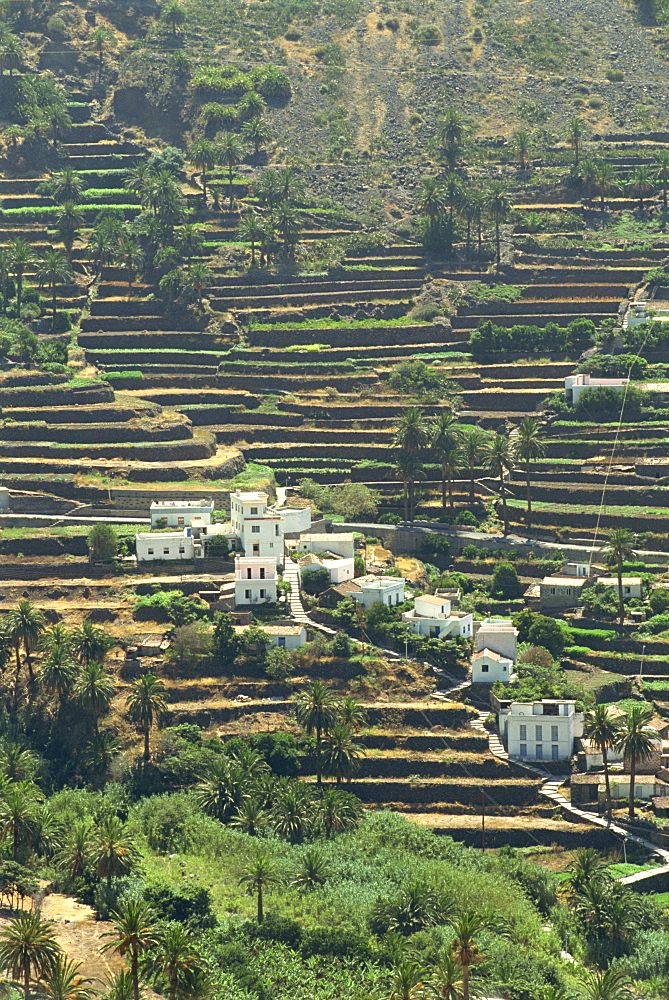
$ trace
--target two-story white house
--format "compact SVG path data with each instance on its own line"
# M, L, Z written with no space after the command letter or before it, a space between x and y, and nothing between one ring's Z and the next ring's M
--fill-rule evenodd
M161 527L159 526L178 528L190 526L192 519L196 518L208 525L213 523L214 501L205 499L197 500L190 500L176 499L174 500L161 500L153 501L150 506L151 528Z
M204 557L205 551L202 541L194 536L191 528L187 527L178 531L170 532L166 531L138 533L135 537L136 545L136 557L138 562L157 561L186 561Z
M510 660L515 664L517 657L517 641L518 631L510 620L490 617L484 620L479 624L475 622L475 653L485 650L494 652Z
M408 611L403 613L403 621L409 625L415 633L430 638L454 638L458 637L471 638L473 629L473 614L452 613L450 601L446 598L429 594L414 598L414 607Z
M246 556L272 558L279 564L283 564L284 549L283 524L279 514L268 508L268 495L263 492L249 492L237 491L230 494L232 531L236 541L235 547L241 549Z
M526 760L561 760L570 758L575 749L574 741L583 735L583 712L576 712L576 702L571 700L545 699L535 702L513 702L499 711L498 716L499 731L510 756Z
M360 577L355 581L361 590L354 593L355 599L367 609L375 602L380 602L388 606L395 606L404 602L405 578L368 575L369 576Z
M471 665L472 674L471 679L473 684L481 684L492 685L498 680L507 685L511 681L513 674L514 661L493 650L486 648L476 651L472 656Z
M236 555L235 560L235 573L234 582L235 602L236 606L264 603L275 603L277 599L277 568L276 561L273 557L251 556L244 556Z

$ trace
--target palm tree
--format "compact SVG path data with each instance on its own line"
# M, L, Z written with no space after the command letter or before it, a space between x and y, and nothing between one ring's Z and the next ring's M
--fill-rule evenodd
M574 153L574 167L578 168L581 147L584 135L581 121L577 117L573 117L568 124L567 141Z
M331 873L331 867L317 848L308 848L298 861L294 872L290 880L290 885L295 888L308 891L314 890L324 885Z
M579 1000L630 1000L637 993L631 989L627 975L620 969L610 968L603 971L593 971L583 974L580 980Z
M368 713L364 706L350 695L345 697L338 707L338 712L339 720L348 725L351 729L358 730L368 722Z
M14 237L9 240L8 254L9 264L16 281L16 291L17 315L20 319L21 313L22 302L23 280L24 274L27 267L35 261L35 252L29 242L24 237Z
M488 192L486 199L486 209L489 216L495 225L496 257L497 266L499 265L501 257L501 242L500 227L507 220L510 210L510 203L506 191L505 186L502 181L494 183Z
M600 704L587 713L584 720L584 736L594 744L602 754L606 792L607 814L610 820L612 813L612 806L607 751L615 747L619 731L619 726L617 721L610 713L608 706Z
M237 229L237 235L242 241L250 243L251 247L251 266L254 267L256 262L256 244L260 243L265 233L265 227L262 221L255 212L251 211L244 215Z
M336 703L334 693L324 682L317 680L312 683L309 688L298 696L296 707L296 718L309 736L315 733L316 737L316 748L317 782L319 786L322 780L321 767L321 743L323 734L329 732L336 720Z
M95 28L91 35L91 39L94 49L98 55L97 81L100 85L102 77L104 53L111 38L110 32L103 25Z
M69 281L72 276L72 268L65 252L56 248L51 248L42 254L37 267L37 277L40 288L46 286L51 290L52 302L52 330L55 331L57 302L56 297L56 288L57 284Z
M201 781L195 788L195 795L198 806L204 812L226 823L235 812L240 810L250 796L249 781L250 776L247 770L241 767L228 757L221 757L212 763Z
M462 969L462 994L463 1000L469 1000L470 994L469 990L470 970L471 966L483 961L484 956L480 954L475 939L481 932L490 928L490 919L484 914L471 911L464 911L450 922L455 936L451 948L454 957Z
M10 838L12 845L12 860L17 861L19 856L20 848L28 846L36 825L38 808L44 797L37 785L30 781L8 782L3 786L0 796L0 828L4 836Z
M176 37L177 33L177 28L183 26L186 20L186 13L182 6L175 0L171 0L161 11L161 19L167 22L171 27L172 34Z
M143 251L136 239L127 232L123 232L120 237L116 251L117 262L126 268L127 274L128 287L130 290L134 278L143 261L144 255Z
M84 746L81 759L84 766L98 784L103 784L108 771L115 757L120 753L123 748L122 742L116 733L111 730L104 730L98 731L97 727L90 738Z
M81 176L71 167L67 167L60 172L54 175L50 183L50 187L52 196L57 202L61 204L65 202L77 203L81 198L84 187L84 182Z
M34 681L34 676L31 654L46 626L46 622L42 613L27 599L22 599L15 610L9 613L6 624L8 634L15 649L16 661L16 670L14 684L14 700L16 705L21 666L20 655L21 646L23 646L31 685Z
M99 719L107 713L111 705L115 690L112 680L106 673L101 663L90 661L85 663L73 687L73 693L74 697L84 711L93 717L95 731L98 731Z
M74 820L64 843L56 853L54 860L56 867L64 872L68 877L77 878L82 877L92 855L93 849L92 827L91 820L87 817Z
M217 164L217 150L215 144L206 138L201 138L192 146L189 152L188 157L191 163L200 171L203 194L203 201L206 208L207 203L207 173Z
M514 140L515 151L519 161L520 170L524 171L528 165L530 141L529 135L526 131L522 130L515 135Z
M475 472L481 466L485 456L489 437L483 429L473 426L464 431L462 435L461 451L463 462L469 473L470 485L470 503L474 503L476 499L476 489Z
M532 511L531 500L531 465L545 454L545 446L541 434L541 426L538 420L531 417L526 417L520 423L514 436L514 451L519 460L525 463L526 483L526 523L528 530L531 526Z
M593 193L597 188L598 167L596 163L593 159L586 159L581 162L580 171L580 175L586 195L587 200L591 201Z
M437 127L437 138L439 145L439 152L451 170L455 170L468 130L466 120L455 108L448 108Z
M53 144L53 150L57 149L58 142L63 136L72 126L72 118L65 105L51 104L45 111L45 117L50 127Z
M72 630L69 637L69 642L72 650L81 664L86 665L94 661L102 662L109 651L117 645L117 641L104 630L96 627L90 619L85 619L80 628Z
M427 217L430 234L434 235L440 218L446 210L447 205L442 186L435 177L427 177L422 180L418 193L417 207L419 212Z
M653 715L652 708L644 704L632 705L623 718L616 739L616 748L622 752L625 759L629 760L630 772L629 819L633 820L635 816L635 806L634 802L636 770L637 761L645 759L651 756L656 745L657 733L647 725Z
M464 987L462 967L451 952L445 952L439 956L434 966L433 975L431 985L434 995L442 1000L461 1000Z
M68 648L61 645L53 645L48 656L43 663L39 675L40 682L46 690L57 696L62 707L77 677L77 666Z
M192 265L186 274L185 287L195 292L199 306L202 305L202 294L204 290L212 281L214 276L211 268L205 262L200 262Z
M272 820L274 831L292 843L300 843L311 827L311 817L314 807L308 788L295 782L289 782L283 786L280 793L276 798L272 812Z
M392 970L390 1000L417 1000L425 995L425 988L424 983L427 973L425 967L419 962L409 958L402 957Z
M271 855L266 851L258 851L246 864L239 876L239 883L247 888L248 893L257 895L257 920L259 924L263 922L264 917L263 900L263 891L279 881L278 873Z
M164 699L165 689L164 683L152 674L147 674L136 680L127 699L128 718L138 726L144 738L144 761L148 762L150 758L150 731L155 722L159 725L166 712L166 704Z
M571 893L580 894L594 883L611 877L600 854L594 848L580 848L576 858L569 867L569 882Z
M412 406L405 411L400 420L391 447L399 448L406 452L417 453L427 448L430 442L429 431L424 421L423 413L418 406Z
M448 483L449 504L452 510L454 506L452 483L459 470L460 455L459 448L462 438L462 429L455 414L442 410L431 427L430 453L439 463L441 467L442 491L442 508L446 509L446 484Z
M627 560L634 559L636 554L633 548L633 536L626 528L617 528L610 531L608 544L604 550L616 564L619 606L619 619L621 626L624 622L625 614L622 577L623 571L623 563Z
M361 808L360 801L354 796L334 788L325 788L318 803L318 821L325 835L329 839L335 834L356 826L361 816Z
M359 758L365 754L365 748L354 740L354 734L352 728L344 722L336 722L330 733L326 734L323 741L323 772L329 777L335 777L337 786L339 786L344 778L350 783L352 776L359 768Z
M154 929L155 916L149 906L142 900L127 899L119 908L118 912L111 917L115 929L104 934L112 939L104 946L104 950L113 950L122 957L129 960L130 972L132 980L134 1000L140 1000L139 985L139 961L142 956L153 951L157 943L157 935Z
M294 207L289 203L285 201L280 203L275 212L273 220L278 234L282 238L284 252L292 256L294 253L294 247L299 238L299 234L301 230L300 219Z
M245 797L241 803L231 825L241 830L250 836L258 836L267 822L267 813L258 799L249 797Z
M394 470L403 485L404 497L404 518L405 522L413 521L415 506L415 482L422 477L424 472L422 459L420 453L412 451L397 450L392 453Z
M192 977L201 964L192 936L182 924L172 923L165 926L159 934L156 947L151 950L149 957L150 970L166 981L166 994L172 1000L189 993L188 989Z
M32 979L40 980L53 971L62 951L55 938L53 924L41 920L37 912L32 911L16 917L0 930L0 966L10 973L15 980L23 983L24 1000L30 1000L30 984Z
M667 189L669 186L669 151L665 150L656 153L657 167L657 171L655 175L655 180L660 187L662 194L662 198L663 208L666 213L667 209Z
M112 878L129 874L135 867L139 860L139 854L125 826L117 816L111 816L106 818L101 822L92 839L92 860L95 864L97 875L106 879L107 897L110 898Z
M234 169L244 159L244 150L237 136L231 133L226 133L216 147L216 154L217 162L228 170L229 211L232 211L233 203L233 189Z
M628 186L628 189L639 198L639 210L641 215L643 215L644 209L644 198L653 196L655 189L652 176L648 167L644 165L640 165L635 168L631 182Z
M52 968L43 975L42 991L51 1000L91 1000L95 992L92 987L94 981L79 974L84 963L71 961L66 955L59 953Z
M40 767L40 761L36 754L15 742L7 741L0 748L0 777L12 782L19 782L33 779Z
M513 454L508 437L500 433L495 433L486 446L485 466L499 478L502 503L502 513L504 529L504 535L508 534L509 527L506 497L506 486L505 475L513 469Z
M267 144L271 137L272 133L268 124L259 116L255 116L242 126L242 134L245 140L253 146L254 154L257 157L261 148Z
M62 205L59 213L55 221L55 227L66 250L68 262L71 262L73 245L79 231L84 221L84 215L74 202L69 201L65 201Z
M460 177L451 170L443 179L441 183L444 199L448 207L449 213L449 221L452 227L455 208L462 202L462 182Z
M615 193L619 190L619 186L615 178L615 173L611 164L605 161L601 161L596 164L596 185L600 198L601 211L605 212L605 198Z

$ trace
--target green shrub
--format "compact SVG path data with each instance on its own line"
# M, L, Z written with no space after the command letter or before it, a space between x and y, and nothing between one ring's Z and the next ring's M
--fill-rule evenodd
M651 591L648 600L649 604L654 616L663 615L669 611L669 589L665 588L657 588Z
M522 593L522 586L516 569L511 563L503 562L497 565L493 573L490 592L493 597L505 599L514 599L520 597Z
M372 954L372 948L369 939L357 932L348 928L328 927L317 927L303 932L301 947L301 956L306 959L316 955L368 961Z
M216 919L213 912L211 895L208 889L202 886L185 884L177 886L163 883L149 883L145 889L145 898L159 919L183 923L193 928L203 929L216 926Z

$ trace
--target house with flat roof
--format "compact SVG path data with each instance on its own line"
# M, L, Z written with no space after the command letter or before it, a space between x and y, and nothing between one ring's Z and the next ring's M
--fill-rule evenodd
M187 561L204 557L205 551L202 541L194 535L190 526L177 531L142 532L135 535L136 554L137 562L166 561Z
M474 622L475 640L475 652L479 652L485 649L492 651L510 660L515 664L517 656L517 641L518 631L510 620L499 618L490 617L480 622Z
M205 499L197 500L188 500L177 499L173 500L161 500L153 501L150 505L151 528L155 528L161 526L179 528L190 526L192 519L197 518L206 525L210 525L213 519L214 501Z
M344 558L335 553L324 553L320 554L308 553L298 560L301 579L306 574L320 568L327 569L331 584L339 584L353 579L355 572L354 558Z
M473 627L473 614L452 613L450 601L446 598L440 596L427 594L415 598L413 608L403 613L402 617L404 622L410 626L415 633L430 638L454 638L460 636L466 638L471 638Z
M355 599L367 608L377 601L390 606L395 606L404 602L405 580L401 577L393 577L369 575L358 578L355 582L359 588L359 592L354 592Z
M273 557L244 556L236 555L235 560L235 566L234 589L236 606L263 603L275 603L277 599L277 570L276 561Z
M556 575L544 577L540 584L540 605L542 609L563 609L575 607L582 603L582 596L584 589L592 583L592 578L580 576L571 577L567 576Z
M353 559L355 554L355 537L353 533L304 533L300 535L296 547L297 553L312 553L316 554L331 553L347 559Z
M575 740L583 735L584 713L576 711L576 702L572 700L543 699L539 701L502 703L498 715L499 730L509 755L524 760L561 760L570 758L574 751Z

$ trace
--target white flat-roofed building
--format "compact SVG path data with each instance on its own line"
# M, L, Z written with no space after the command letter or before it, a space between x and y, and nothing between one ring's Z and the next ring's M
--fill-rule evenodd
M277 567L274 558L241 556L237 555L235 559L235 576L234 580L235 602L236 606L263 603L277 603Z
M502 656L498 652L485 648L474 653L471 660L472 672L472 684L493 684L498 680L505 684L510 682L512 678L514 662L512 659Z
M621 390L629 383L629 379L625 378L602 378L585 374L577 374L566 377L564 381L565 389L565 397L568 403L576 405L580 396L586 389L602 387L612 388L617 390Z
M214 501L204 499L198 500L184 500L177 499L153 501L150 506L151 525L153 529L163 522L165 527L181 528L190 526L192 519L197 518L203 521L207 525L212 524L214 508Z
M180 531L170 532L166 531L138 533L135 537L136 545L136 555L138 563L148 561L185 561L204 557L204 549L200 540L194 537L189 526Z
M353 533L307 533L301 535L297 544L297 551L301 553L312 553L316 554L327 553L333 553L348 559L353 559L355 552L355 542Z
M307 640L307 634L304 626L290 622L283 623L263 623L259 626L269 635L273 645L290 650L298 649L305 644ZM244 625L234 627L236 633L242 635L250 626Z
M367 608L377 601L389 606L395 606L404 602L405 578L368 575L369 576L360 577L355 581L361 590L354 594L355 598Z
M414 607L403 614L403 621L411 627L413 631L420 635L430 638L454 638L460 636L464 638L471 638L473 629L473 615L467 614L451 613L451 603L447 598L435 595L423 595L414 599Z
M326 569L329 574L331 584L339 584L353 579L355 570L354 558L344 558L328 554L319 555L308 553L298 560L301 577L320 568Z
M509 659L515 664L517 657L517 641L518 631L509 620L490 617L481 622L476 631L475 648L476 652L486 649Z
M510 756L528 760L563 760L571 757L574 751L574 741L583 735L583 712L576 712L576 702L571 700L544 699L536 702L513 702L507 707L502 708L498 715L499 730Z
M283 526L280 515L268 508L268 495L262 492L248 492L238 491L230 494L231 508L231 523L233 532L237 540L237 547L241 548L246 556L269 557L274 559L276 563L282 564L284 553Z

